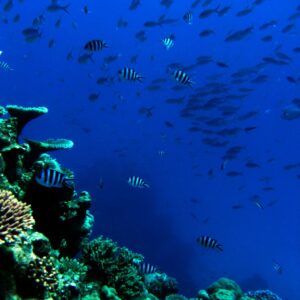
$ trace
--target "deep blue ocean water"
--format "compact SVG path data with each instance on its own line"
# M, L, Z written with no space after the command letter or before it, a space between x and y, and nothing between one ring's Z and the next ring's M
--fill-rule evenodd
M68 11L48 12L50 1L14 0L11 9L1 11L0 49L3 53L0 58L11 66L12 71L0 70L1 86L0 105L13 104L28 106L47 106L50 113L28 124L22 136L41 140L49 138L69 138L75 142L74 149L53 153L62 165L74 171L77 191L88 190L93 198L91 211L96 218L92 237L102 235L112 238L120 244L144 255L147 261L178 280L181 293L191 296L220 277L225 276L236 280L244 290L269 288L285 299L299 299L299 285L300 243L299 166L286 171L286 165L299 163L299 119L287 120L282 117L283 112L299 94L300 72L300 55L295 48L300 47L300 22L297 16L299 1L266 0L256 6L254 1L201 1L193 10L193 24L189 25L183 21L183 15L190 10L192 1L175 0L168 9L158 1L143 0L135 10L129 10L131 0L93 1L58 1L59 6L70 4ZM172 89L178 85L166 68L172 63L179 63L194 82L194 88ZM96 54L85 64L78 63L78 57L85 53L83 46L92 39L104 39L109 46ZM32 43L26 42L21 31L32 26L33 19L41 15L46 19L37 27L42 36ZM199 246L195 239L201 235L208 235L218 240L225 248L222 253ZM132 68L144 77L143 83L118 80L118 70L124 67ZM221 83L226 90L218 93L194 96L204 85ZM252 26L250 34L241 40L226 43L225 38L230 34ZM133 175L142 177L151 188L136 189L128 185L127 180ZM145 22L158 19L163 13L166 18L176 19L175 23L147 28ZM161 38L175 35L175 46L168 51L162 46ZM253 72L243 77L240 83L234 82L234 74L243 68L252 68ZM226 151L236 145L242 149L233 159L224 158ZM188 68L197 62L197 56L211 56L211 63ZM151 92L148 88L157 77L165 79L158 90ZM183 115L192 96L199 108L190 108L188 117ZM184 97L183 104L166 104L166 99ZM198 14L208 9L216 10L208 18L199 18ZM101 85L95 83L99 77L113 78L109 84ZM215 32L209 37L199 37L199 32L210 28ZM207 109L202 106L216 97L220 103ZM146 41L140 41L134 36L141 30L145 31ZM279 275L273 268L273 261L278 262L284 271ZM235 15L245 8L253 8L252 12L244 16ZM118 56L114 62L105 65L104 59L111 55ZM127 28L118 28L117 23L121 19L128 21ZM260 26L273 20L277 23L262 31ZM142 107L151 108L152 116L139 112ZM224 144L217 147L207 143L207 138ZM231 9L223 16L218 15L218 11L227 6ZM222 129L237 129L234 135L226 135ZM87 98L93 93L101 93L95 102ZM231 114L223 114L225 105L234 110ZM269 34L273 39L267 42L260 39ZM255 82L256 76L265 76L263 82ZM251 118L242 118L249 112L256 112ZM136 63L129 62L133 55L138 55ZM91 10L87 15L82 11L85 5ZM17 23L12 20L18 13L21 17ZM259 165L252 168L245 164L253 162ZM62 25L58 28L54 25L60 18ZM48 44L52 39L56 42L51 49ZM222 124L208 123L216 118ZM215 62L222 62L227 65L221 68ZM266 60L271 57L276 60L272 64ZM2 8L9 2L0 0ZM197 128L197 133L188 129L193 126ZM289 24L293 25L290 31L284 28ZM68 53L72 53L72 59L66 60ZM250 88L246 93L238 88ZM233 170L239 176L229 176ZM102 178L103 190L98 186ZM263 209L255 205L258 200Z

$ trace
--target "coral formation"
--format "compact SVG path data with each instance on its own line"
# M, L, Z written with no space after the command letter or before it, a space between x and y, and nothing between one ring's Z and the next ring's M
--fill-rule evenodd
M11 191L0 190L0 245L4 243L10 243L14 242L22 236L26 234L28 230L32 229L35 221L34 221L30 207L30 206L16 199Z
M269 290L258 290L256 291L250 291L245 294L253 299L258 300L282 300L281 298L274 293Z
M106 285L115 289L117 293L117 295L123 299L130 299L139 295L143 291L144 287L142 277L133 263L133 259L141 259L141 256L130 251L126 247L119 248L117 244L110 239L107 239L100 237L83 246L83 260L85 264L89 266L90 269L88 275L90 279L96 279L102 285Z

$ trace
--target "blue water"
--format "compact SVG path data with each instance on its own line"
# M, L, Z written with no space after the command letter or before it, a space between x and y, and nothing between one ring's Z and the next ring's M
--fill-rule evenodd
M51 1L25 0L21 3L15 0L12 10L1 12L1 19L7 19L9 24L1 23L0 40L1 60L6 62L15 70L11 71L0 70L1 88L1 105L48 106L49 114L28 124L22 135L33 139L70 138L76 143L72 150L52 153L62 164L75 172L77 190L89 190L93 199L91 211L96 218L92 237L103 235L114 239L121 245L143 254L146 260L178 280L181 293L191 296L221 276L229 277L237 281L244 290L269 288L285 299L299 299L298 285L300 256L299 219L299 169L285 170L284 165L299 162L299 120L282 120L281 115L283 109L299 96L299 83L288 82L287 75L299 80L300 54L292 50L299 46L300 23L298 19L289 22L288 17L297 11L298 1L265 0L262 4L255 6L251 14L238 18L235 13L250 6L254 1L213 1L206 7L202 7L203 1L193 10L194 20L192 25L186 24L181 18L189 9L192 1L175 0L169 9L161 6L158 1L145 0L133 11L129 10L130 1L60 1L61 5L70 4L69 11L49 12L45 9ZM179 117L192 94L209 82L222 82L229 90L223 94L197 97L202 105L215 96L227 101L217 107L207 110L191 111L196 116L220 117L227 122L225 126L211 127L199 121L198 128L220 131L225 128L242 128L237 135L228 136L188 131L194 119ZM167 64L177 62L185 66L193 64L199 55L210 55L214 62L186 71L195 83L193 89L187 88L177 91L171 88L177 85L167 70ZM242 68L253 67L262 62L264 57L274 57L277 50L292 58L284 65L265 64L255 75L268 75L267 81L259 84L250 83L256 76L251 75L241 84L232 84L232 74ZM77 60L84 52L83 47L90 39L104 39L110 47L93 55L93 61L80 65ZM22 30L31 26L32 20L43 13L46 21L40 26L41 38L31 43L25 42ZM117 71L124 67L132 67L145 78L142 83L119 81ZM222 253L196 245L196 238L201 235L208 235L218 240L225 247ZM178 21L174 24L145 29L144 22L156 19L163 14ZM252 33L240 41L225 42L226 35L253 25ZM204 19L198 19L199 13L208 8L219 9L228 5L232 7L224 17L214 14ZM141 176L150 185L149 189L135 189L127 184L128 176ZM226 150L234 146L242 146L242 151L232 160L226 161L224 170L220 169ZM253 88L244 99L227 99L226 95L237 94L240 87ZM161 45L161 38L175 34L175 46L168 51ZM203 138L215 138L229 143L224 147L214 147L203 143ZM232 115L224 117L218 107L225 105L236 106L240 108ZM157 78L166 78L159 91L150 91L146 88ZM98 77L114 77L113 84L101 86L96 83ZM165 99L184 96L184 104L166 104ZM103 67L103 59L109 55L120 55L115 62ZM258 26L275 19L278 24L262 32ZM138 112L140 107L153 107L152 118ZM237 118L250 111L258 112L255 117L241 121ZM210 28L216 33L208 37L199 37L199 31ZM258 194L264 209L258 208L249 198ZM141 43L134 36L141 30L145 30L147 40ZM274 259L284 268L281 275L275 272L272 265ZM117 21L121 18L128 21L128 27L117 29ZM283 34L282 29L291 22L296 26L290 31ZM248 168L244 165L250 160L258 164L259 168ZM99 99L91 102L88 98L91 93L100 93ZM233 177L225 175L231 171L242 172L241 176ZM272 42L260 41L264 35L272 35ZM138 55L137 64L129 63L132 55ZM220 68L215 61L225 62L229 68ZM21 20L14 24L13 17L20 13ZM56 40L53 48L47 47L50 39ZM86 4L91 12L85 15L82 10ZM257 128L247 133L243 128L251 126ZM55 28L55 22L61 18L61 28ZM104 189L99 188L99 179L103 179ZM65 59L71 50L73 61ZM231 207L238 203L243 207L236 210ZM171 122L175 127L166 127L165 121ZM271 186L275 189L269 192L262 189ZM209 79L213 75L218 75L217 79ZM8 2L0 1L2 6Z

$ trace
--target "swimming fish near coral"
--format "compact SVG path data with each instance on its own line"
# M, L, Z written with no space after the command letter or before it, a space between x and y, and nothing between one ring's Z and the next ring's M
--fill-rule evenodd
M137 73L134 69L126 67L124 67L118 71L120 78L131 81L137 81L141 82L143 78L140 74Z
M135 176L130 176L128 180L128 184L132 186L133 187L138 188L142 188L146 187L148 188L150 187L149 184L145 183L145 182L142 178Z
M193 13L190 11L186 12L183 16L183 18L184 22L190 25L192 25L193 21Z
M107 43L103 40L95 39L96 40L91 40L86 43L84 47L85 50L94 51L92 52L97 51L102 51L103 49L108 47Z
M151 274L156 272L157 271L157 267L154 266L148 263L143 262L139 262L141 263L136 264L137 268L138 269L139 273L144 274Z
M66 187L73 188L74 178L70 177L67 177L67 175L54 169L48 168L45 169L42 169L35 177L35 181L36 179L37 183L45 187L50 188L59 188Z
M196 241L197 243L202 246L207 248L216 249L220 251L223 251L223 246L220 244L219 244L217 240L208 236L201 236L196 239Z

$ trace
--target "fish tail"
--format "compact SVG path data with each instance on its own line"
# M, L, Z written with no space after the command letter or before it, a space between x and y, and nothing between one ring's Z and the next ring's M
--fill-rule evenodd
M219 244L215 247L220 251L223 252L224 251L223 247L224 246Z

